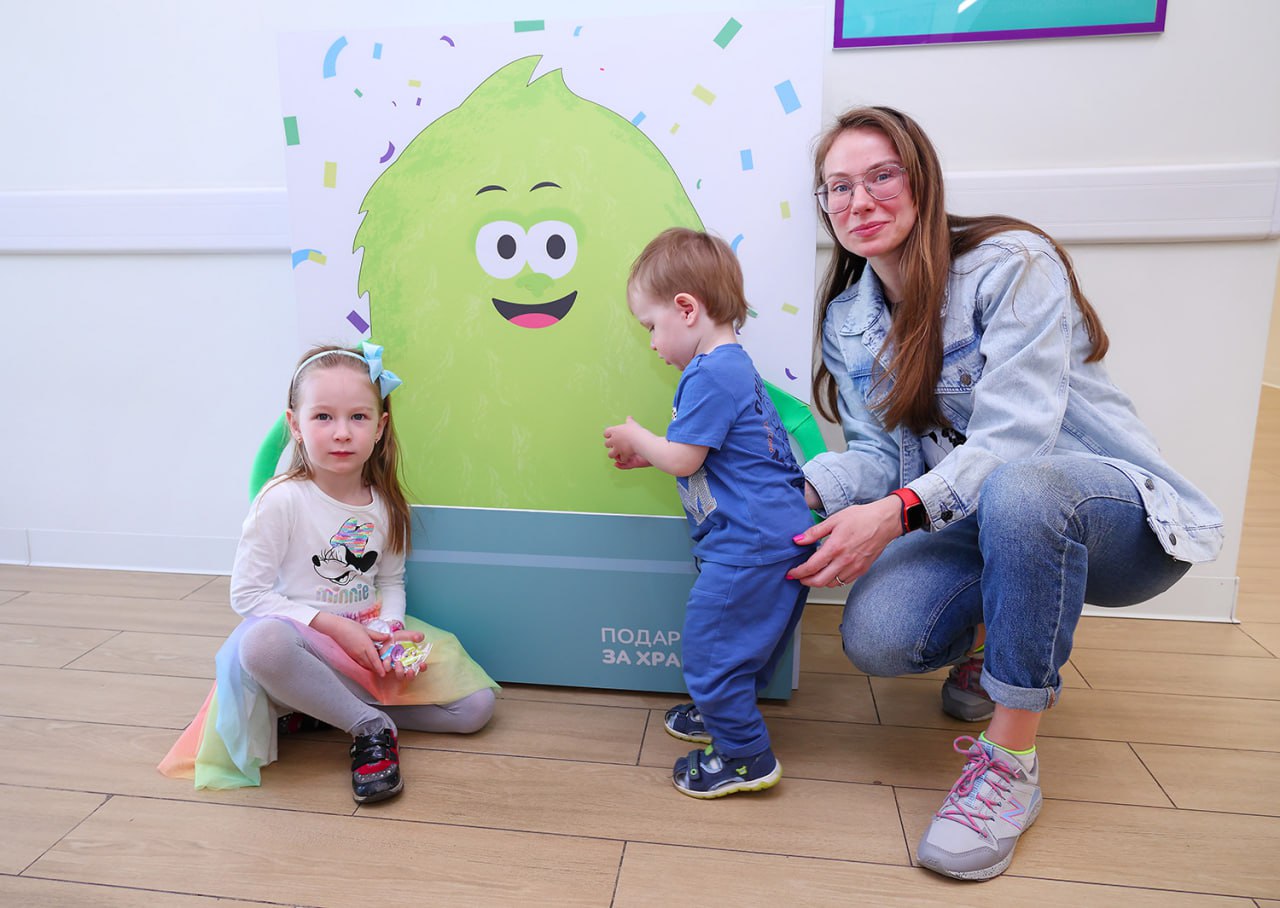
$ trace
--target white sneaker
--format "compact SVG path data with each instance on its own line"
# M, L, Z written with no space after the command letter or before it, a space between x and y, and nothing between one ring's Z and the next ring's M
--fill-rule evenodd
M1018 838L1037 818L1042 802L1038 778L1038 756L1029 768L1016 756L986 741L963 735L952 744L956 751L969 757L963 772L949 793L918 846L917 857L919 865L954 878L969 880L985 880L1003 873L1010 864Z

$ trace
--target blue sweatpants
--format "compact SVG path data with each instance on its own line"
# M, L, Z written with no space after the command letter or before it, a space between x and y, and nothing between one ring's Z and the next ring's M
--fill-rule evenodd
M808 589L797 581L784 579L790 568L807 560L812 550L805 550L793 559L763 566L739 567L701 560L698 577L688 599L682 642L684 680L718 751L729 757L751 756L770 746L768 733L757 703L757 695L768 684L801 617Z

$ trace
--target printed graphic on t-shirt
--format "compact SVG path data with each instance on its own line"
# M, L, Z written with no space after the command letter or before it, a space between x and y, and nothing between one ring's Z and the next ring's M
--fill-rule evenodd
M717 503L712 494L704 465L684 481L677 478L677 485L683 506L699 527L717 507Z
M315 572L329 582L344 587L358 576L370 571L378 557L377 551L366 551L375 525L371 522L360 523L355 516L347 519L329 541L329 547L311 558Z
M927 468L931 469L936 466L957 447L965 443L967 439L964 434L950 427L933 429L921 436L921 453Z

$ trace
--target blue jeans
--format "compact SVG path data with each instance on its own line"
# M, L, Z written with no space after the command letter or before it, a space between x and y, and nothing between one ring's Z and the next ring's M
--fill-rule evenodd
M961 661L973 643L975 625L985 623L987 632L982 684L995 703L1015 709L1043 712L1061 695L1060 667L1068 660L1083 603L1115 608L1144 601L1171 587L1191 566L1167 556L1147 523L1145 510L1131 481L1115 467L1089 458L1069 455L1010 462L994 470L983 483L977 513L938 532L914 532L891 543L850 591L841 628L845 652L855 666L871 675L884 676L927 672Z

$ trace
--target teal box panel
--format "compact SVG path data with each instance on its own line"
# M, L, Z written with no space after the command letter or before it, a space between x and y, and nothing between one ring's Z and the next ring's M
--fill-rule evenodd
M414 545L405 570L409 614L455 633L478 662L499 682L678 692L685 692L680 663L685 602L696 575L685 518L414 506ZM764 697L789 699L797 669L793 639Z

